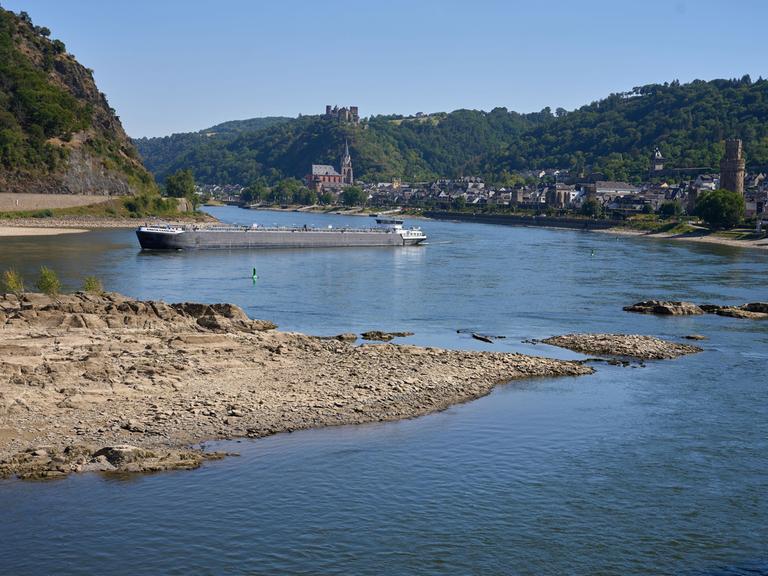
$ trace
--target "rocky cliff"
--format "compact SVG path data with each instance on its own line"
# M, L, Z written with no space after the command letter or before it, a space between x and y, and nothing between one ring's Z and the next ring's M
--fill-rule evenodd
M24 12L17 14L0 8L0 192L21 192L122 195L147 191L155 188L154 180L141 163L137 152L103 93L98 90L91 71L83 66L67 51L63 42L50 39L50 32L46 27L35 26Z

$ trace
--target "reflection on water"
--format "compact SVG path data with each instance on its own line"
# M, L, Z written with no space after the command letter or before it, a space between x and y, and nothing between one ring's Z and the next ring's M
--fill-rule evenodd
M243 454L196 471L109 481L93 474L45 484L0 483L0 572L17 574L110 572L116 574L156 573L521 574L758 574L766 572L768 408L765 372L768 324L713 316L664 318L623 313L622 305L652 297L735 304L767 298L768 256L762 252L576 232L424 221L429 240L426 246L406 248L140 253L132 231L102 231L56 238L2 239L0 261L32 276L43 262L57 269L70 287L89 274L101 276L107 288L143 298L236 302L253 316L275 320L282 328L320 334L373 329L410 330L417 334L403 342L574 357L579 355L522 340L575 331L638 332L676 339L694 332L708 336L703 354L635 369L601 365L592 377L513 383L478 401L413 421L301 432L222 446ZM221 209L215 212L229 222L273 224L360 225L361 218ZM455 330L461 327L506 336L491 346Z

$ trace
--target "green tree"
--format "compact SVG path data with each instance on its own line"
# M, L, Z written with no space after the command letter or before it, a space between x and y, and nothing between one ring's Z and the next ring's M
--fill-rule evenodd
M304 188L303 182L295 178L286 178L279 181L273 188L271 194L272 201L284 205L296 202Z
M585 201L582 205L581 210L582 215L598 218L602 215L602 207L598 201L593 199Z
M676 201L671 201L663 202L659 208L659 214L661 217L666 219L671 218L679 218L682 213L682 207L679 201L675 200Z
M4 270L2 280L2 286L3 290L12 293L19 298L24 294L24 285L22 276L13 268Z
M269 189L263 179L259 179L244 189L240 196L241 203L249 204L266 200L269 195Z
M454 197L451 203L453 209L458 210L463 210L466 206L466 198L463 196L459 196L455 198Z
M168 176L165 182L165 187L166 195L170 197L181 198L187 198L195 193L195 181L191 170L186 169L184 170L179 170L172 175Z
M60 293L61 287L60 281L55 271L45 266L41 266L39 276L35 286L43 293L51 297L55 297Z
M739 193L721 189L717 190L704 192L698 199L696 203L695 213L705 221L708 225L714 229L725 229L732 228L738 224L742 219L744 214L744 198Z
M191 203L193 211L196 211L199 203L199 198L195 190L195 182L191 169L179 170L174 174L167 177L165 183L166 196L177 198L185 198Z
M333 195L329 192L324 192L319 195L319 196L318 200L320 204L325 205L330 205L333 203L334 199Z
M341 198L342 203L347 206L360 206L364 205L365 196L363 192L359 187L353 186L349 186L342 191Z

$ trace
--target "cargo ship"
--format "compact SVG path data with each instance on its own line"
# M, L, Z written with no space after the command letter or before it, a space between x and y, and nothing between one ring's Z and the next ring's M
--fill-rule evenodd
M208 226L204 227L167 225L139 227L136 232L141 248L145 250L241 249L351 247L410 246L417 245L425 241L427 237L418 227L404 227L402 220L379 218L376 223L380 226L369 228L319 228L303 226L299 227L266 227L255 224L251 226Z

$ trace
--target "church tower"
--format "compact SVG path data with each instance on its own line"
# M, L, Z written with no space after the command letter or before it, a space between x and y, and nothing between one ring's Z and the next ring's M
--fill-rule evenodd
M341 177L342 184L352 185L354 182L352 165L351 158L347 141L345 139L345 149L344 154L341 161Z

